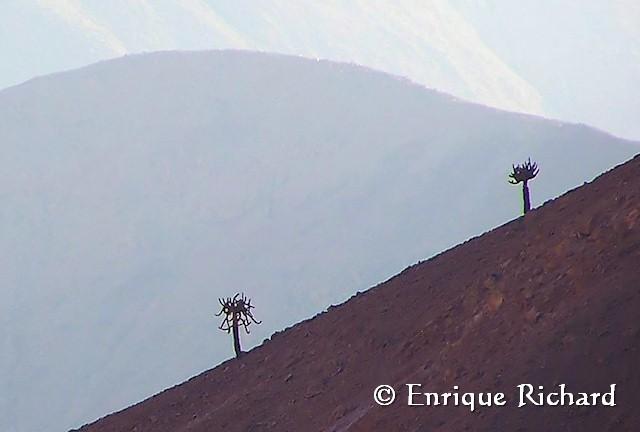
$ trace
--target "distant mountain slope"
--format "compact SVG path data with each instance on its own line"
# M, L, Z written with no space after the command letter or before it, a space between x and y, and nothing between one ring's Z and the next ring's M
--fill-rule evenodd
M264 321L244 343L249 348L271 334L387 277L400 269L513 218L520 212L520 190L505 182L510 165L531 156L541 164L541 174L531 185L534 206L567 191L638 152L638 145L588 128L471 105L401 79L361 67L276 55L224 52L171 52L129 57L35 80L0 92L0 126L2 145L0 176L0 250L1 274L0 332L0 429L7 432L42 431L71 427L132 403L215 364L231 355L229 337L216 330L217 297L240 291L248 292L258 306L255 314Z
M450 0L450 4L476 29L478 36L494 53L538 92L544 102L545 112L554 117L587 123L607 130L624 137L640 139L640 100L631 89L640 81L640 2L635 0L583 1L578 9L573 2L553 0L534 0L513 2L508 0Z
M640 99L631 90L640 79L640 4L635 0L586 0L577 7L573 2L553 0L431 0L427 2L412 0L326 0L321 2L312 0L236 0L232 2L209 0L159 0L149 1L109 0L23 0L4 2L0 22L0 50L3 54L3 66L0 70L0 89L36 76L86 65L97 61L134 53L176 49L247 49L356 63L409 78L424 85L479 103L509 110L538 114L590 124L627 138L640 139Z
M637 406L640 401L640 353L638 349L640 296L640 156L528 215L406 270L399 275L331 310L277 335L241 359L229 361L137 405L80 429L85 432L148 431L237 431L260 430L287 431L407 431L443 429L449 431L579 430L583 431L638 430L640 422ZM517 384L531 383L555 392L561 382L572 392L606 392L616 383L616 407L517 407ZM423 391L450 392L456 384L462 392L505 392L509 403L502 407L481 407L471 414L467 406L406 407L406 383L423 383ZM393 385L399 393L395 405L382 407L373 404L373 389L380 384Z
M12 58L0 72L0 88L39 75L133 53L172 49L248 49L352 62L409 77L430 87L438 88L475 101L508 109L541 114L543 110L541 98L537 91L490 50L460 13L446 1L435 1L427 5L418 5L412 0L371 2L336 0L322 2L308 1L264 0L260 2L239 0L229 3L206 0L158 0L151 2L132 2L128 0L112 0L107 4L100 0L23 0L9 4L0 18L0 35L7 36L0 41Z

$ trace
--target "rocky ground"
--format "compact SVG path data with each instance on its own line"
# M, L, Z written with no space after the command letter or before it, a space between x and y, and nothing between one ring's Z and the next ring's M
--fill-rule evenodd
M130 431L410 431L435 430L458 431L629 431L640 430L640 272L640 156L591 182L505 225L406 270L391 279L273 337L238 360L233 359L141 403L80 428L83 432ZM517 407L517 384L530 383L554 390L561 382L574 392L604 392L617 383L615 406ZM501 407L483 407L472 413L465 406L407 407L405 383L421 383L425 391L448 392L456 385L466 392L504 392L509 403ZM391 384L398 392L398 400L391 406L377 406L372 393L379 384Z

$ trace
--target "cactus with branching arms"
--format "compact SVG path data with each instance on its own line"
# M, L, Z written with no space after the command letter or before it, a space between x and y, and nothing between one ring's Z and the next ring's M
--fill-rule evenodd
M233 334L233 340L236 359L242 355L240 340L239 328L242 326L249 335L249 327L252 323L261 324L261 322L255 319L251 311L255 307L251 304L251 300L244 296L244 294L237 293L233 298L229 297L225 299L219 298L219 302L221 306L221 311L214 316L220 316L224 314L224 318L222 323L219 327L220 330Z
M536 163L531 161L529 157L526 162L520 165L512 165L512 171L509 175L509 182L512 184L522 183L523 199L523 213L526 214L531 208L528 181L536 177L539 171Z

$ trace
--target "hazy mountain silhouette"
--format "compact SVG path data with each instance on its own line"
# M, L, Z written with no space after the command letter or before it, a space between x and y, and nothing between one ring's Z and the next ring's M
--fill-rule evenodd
M171 49L246 49L357 63L380 70L408 77L421 84L476 102L508 110L538 114L594 125L626 138L640 139L640 98L630 91L640 79L640 3L634 0L588 1L577 8L573 3L554 0L512 1L508 0L438 0L427 3L408 0L353 1L275 0L222 2L213 0L162 0L139 2L118 0L23 0L5 3L0 19L0 38L4 63L0 71L0 88L37 76L128 54Z
M535 207L637 153L639 146L587 127L505 112L465 102L396 77L357 66L276 55L224 52L170 52L128 57L37 79L0 92L0 128L2 137L0 259L3 264L1 289L0 428L5 431L41 431L71 427L132 403L233 356L229 339L216 329L217 298L241 290L250 295L263 322L242 344L248 349L272 333L376 283L405 267L517 216L521 210L520 191L506 183L511 164L532 156L542 167L531 196Z

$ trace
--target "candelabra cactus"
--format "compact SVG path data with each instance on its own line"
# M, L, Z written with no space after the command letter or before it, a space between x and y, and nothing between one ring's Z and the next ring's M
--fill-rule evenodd
M251 309L255 308L251 304L251 300L244 296L244 294L237 293L233 298L229 297L225 299L219 298L219 302L221 306L221 311L214 316L220 316L224 314L224 318L222 323L219 327L220 330L233 334L233 340L236 357L238 358L242 355L240 340L239 327L243 326L247 334L249 334L249 325L253 323L261 325L261 321L257 321L252 314Z
M531 209L529 190L528 185L528 181L536 177L539 171L537 164L529 159L521 165L512 165L512 171L509 175L509 182L512 184L522 183L523 199L523 213L525 214Z

